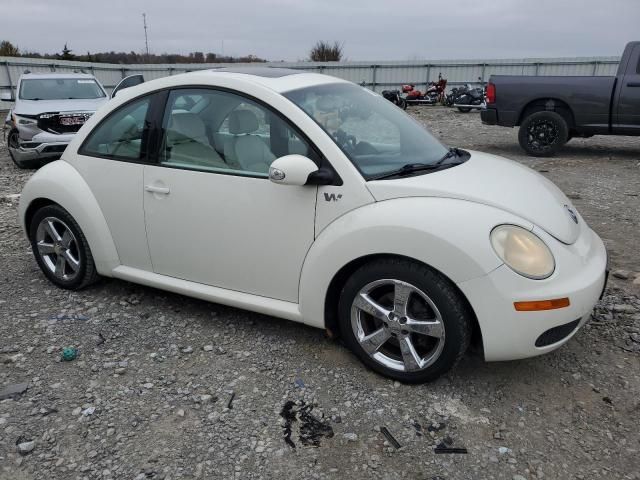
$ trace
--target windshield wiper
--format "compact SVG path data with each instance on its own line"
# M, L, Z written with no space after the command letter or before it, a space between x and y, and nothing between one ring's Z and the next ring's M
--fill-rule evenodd
M407 175L422 171L442 169L461 164L464 161L450 162L445 165L442 165L449 159L455 157L463 157L463 152L456 148L450 148L446 154L436 162L427 164L423 163L415 163L405 164L400 168L391 172L385 173L381 175L370 178L370 180L377 180Z

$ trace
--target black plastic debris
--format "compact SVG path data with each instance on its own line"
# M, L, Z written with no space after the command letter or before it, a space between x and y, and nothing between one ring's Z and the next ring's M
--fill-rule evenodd
M235 397L235 392L232 392L229 400L227 406L228 409L233 409L233 407L232 403Z
M468 452L466 448L460 447L447 447L439 445L434 449L434 453L439 454L467 454Z
M291 448L297 448L292 439L293 425L299 422L299 439L302 444L306 446L310 446L319 447L323 437L330 438L335 435L331 426L321 421L312 414L313 406L303 402L299 405L292 401L287 401L281 411L280 415L285 421L283 428L285 441Z
M380 429L381 432L395 449L400 449L401 447L400 443L397 441L386 427L382 426Z
M434 448L434 453L439 454L467 454L468 452L466 448L462 447L452 447L454 442L452 438L448 435Z
M28 383L21 383L19 384L15 384L9 385L1 390L0 391L0 401L8 398L16 397L23 394L28 389L29 385Z

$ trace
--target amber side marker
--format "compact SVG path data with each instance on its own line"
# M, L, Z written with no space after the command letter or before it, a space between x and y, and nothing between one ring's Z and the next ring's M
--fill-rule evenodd
M569 298L565 297L566 298L553 299L549 300L531 301L514 302L514 306L517 311L540 311L558 309L568 307L570 304Z

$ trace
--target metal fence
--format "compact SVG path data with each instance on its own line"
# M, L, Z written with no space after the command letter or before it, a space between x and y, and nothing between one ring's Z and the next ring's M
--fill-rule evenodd
M541 58L490 60L469 60L360 62L272 62L260 65L290 68L327 74L365 85L378 92L385 89L397 88L404 83L413 83L420 88L437 79L440 74L447 79L449 87L468 83L475 84L486 81L494 74L511 75L614 75L621 57L581 57L577 58ZM82 71L94 74L109 92L123 78L129 75L140 73L148 80L190 71L224 67L230 64L188 64L134 65L107 64L15 57L0 57L0 92L11 91L14 96L18 78L26 70L36 73L69 73ZM11 102L0 102L0 111L10 108ZM231 64L233 67L255 64Z

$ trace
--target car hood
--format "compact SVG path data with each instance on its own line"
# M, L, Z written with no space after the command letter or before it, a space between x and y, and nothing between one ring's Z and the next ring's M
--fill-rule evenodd
M94 112L101 106L108 101L108 97L104 97L93 99L71 99L49 100L18 100L14 109L15 115L36 115L41 113L52 112L90 111Z
M472 151L469 160L459 166L431 173L396 179L369 181L367 185L371 193L377 201L406 197L437 197L461 199L496 207L514 214L533 223L563 243L570 244L575 242L579 234L579 227L567 208L576 212L570 201L558 187L542 175L516 162L498 156ZM575 213L579 221L584 221Z

